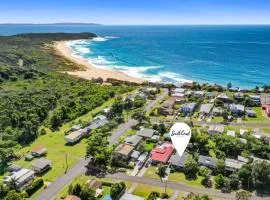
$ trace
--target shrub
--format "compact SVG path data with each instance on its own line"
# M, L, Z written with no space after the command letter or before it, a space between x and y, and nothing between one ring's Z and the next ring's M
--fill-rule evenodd
M26 193L28 194L28 198L29 197L34 193L40 188L44 185L44 183L43 179L37 179L37 180L33 182L33 183L30 187L26 189Z

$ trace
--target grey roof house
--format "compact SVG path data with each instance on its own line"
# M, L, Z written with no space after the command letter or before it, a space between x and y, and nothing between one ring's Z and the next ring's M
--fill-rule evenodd
M219 160L216 158L206 156L200 155L198 160L198 164L201 166L210 167L208 168L214 169L216 165L216 162Z
M156 130L151 129L147 128L143 128L139 131L138 131L136 135L140 136L144 138L151 138L156 132Z
M213 108L213 104L202 104L200 108L200 113L203 114L209 114L212 108Z
M236 171L242 167L242 166L246 163L238 160L227 158L225 160L225 169L228 171L232 172Z
M185 161L188 159L188 155L186 154L184 154L180 157L178 153L177 153L173 155L172 155L169 160L168 162L175 168L178 169L183 169L185 165Z
M233 113L231 114L242 115L245 113L245 107L243 105L239 104L230 104L230 111Z
M188 104L183 104L185 105L181 106L180 111L181 112L187 115L194 112L196 105L196 103L186 103Z
M138 145L141 141L143 138L141 136L135 135L131 135L133 136L130 136L125 139L125 143L131 145L135 147L138 146Z

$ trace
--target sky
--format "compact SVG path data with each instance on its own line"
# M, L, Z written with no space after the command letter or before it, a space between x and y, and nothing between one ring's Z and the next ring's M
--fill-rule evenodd
M1 0L0 5L0 23L41 23L72 22L97 23L108 25L166 25L189 24L270 24L270 0L75 0Z

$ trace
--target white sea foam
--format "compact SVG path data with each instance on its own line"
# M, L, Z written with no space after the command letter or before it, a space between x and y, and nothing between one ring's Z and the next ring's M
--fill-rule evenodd
M103 42L109 40L109 38L103 37L98 37L91 39L96 42Z
M166 71L162 71L158 73L159 74L157 75L161 77L161 80L169 80L167 79L182 83L185 82L192 82L192 80L189 80L184 78L179 74L172 72Z
M91 58L91 59L94 64L101 65L105 65L111 64L115 63L107 60L106 60L104 56L99 56L96 58Z

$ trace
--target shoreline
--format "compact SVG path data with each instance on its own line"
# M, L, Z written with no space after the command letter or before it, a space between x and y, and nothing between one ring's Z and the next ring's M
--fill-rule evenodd
M102 78L105 82L109 78L116 79L121 81L125 81L137 83L141 84L142 83L146 81L146 80L130 76L120 71L113 70L109 69L105 69L96 67L95 65L91 63L86 59L79 56L74 56L72 49L67 43L71 41L56 41L54 45L54 48L58 54L62 56L79 65L83 66L85 70L84 71L78 70L80 71L63 71L65 72L71 75L72 75L89 80L93 79Z

